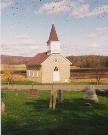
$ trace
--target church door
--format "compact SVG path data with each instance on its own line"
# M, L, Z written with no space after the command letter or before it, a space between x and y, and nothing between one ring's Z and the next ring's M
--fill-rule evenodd
M59 71L57 67L55 67L53 73L53 82L60 81L60 75Z

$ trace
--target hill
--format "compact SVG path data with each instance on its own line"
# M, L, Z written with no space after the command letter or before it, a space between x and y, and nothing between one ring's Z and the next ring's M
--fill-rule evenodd
M108 67L108 56L104 56L90 55L86 55L84 56L67 56L66 58L70 61L71 61L73 66L77 66L83 68L96 68L97 66L100 67ZM27 64L27 63L32 57L15 56L4 55L1 55L1 64Z
M1 64L25 64L32 58L30 57L16 56L15 56L1 55Z
M104 56L92 55L86 55L84 56L68 56L67 59L72 62L72 65L77 66L83 68L92 68L101 67L99 68L104 67L108 67L108 56Z

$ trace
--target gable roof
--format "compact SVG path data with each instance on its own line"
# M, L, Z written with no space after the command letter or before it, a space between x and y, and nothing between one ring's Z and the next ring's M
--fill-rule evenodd
M47 56L47 52L42 52L44 53L38 53L37 55L30 59L30 61L26 64L29 65L41 65L42 62L46 60L49 56L48 54Z
M58 54L60 55L56 54L51 54L51 56L50 54L48 58L54 56L59 56L63 58L63 59L69 63L70 63L71 66L72 64L72 62L68 60L65 56ZM46 58L41 64L44 64L47 60Z
M52 26L49 38L47 42L48 43L50 43L50 41L59 41L58 38L55 28L54 24L52 24Z

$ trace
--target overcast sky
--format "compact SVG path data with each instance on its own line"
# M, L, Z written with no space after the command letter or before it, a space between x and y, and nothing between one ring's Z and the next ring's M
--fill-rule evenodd
M1 53L3 54L12 55L31 56L35 55L40 52L46 51L46 42L48 39L52 23L56 24L55 25L59 40L61 41L61 47L63 55L87 55L91 54L102 55L108 55L108 0L1 0L1 20L2 18L1 24L2 32L1 30L2 49Z

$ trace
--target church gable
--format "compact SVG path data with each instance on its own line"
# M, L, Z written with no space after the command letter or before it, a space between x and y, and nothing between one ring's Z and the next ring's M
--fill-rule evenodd
M58 65L58 64L63 63L68 64L68 65L72 64L69 60L61 55L57 54L59 55L56 54L52 54L54 55L50 55L46 60L42 62L42 65L49 63L53 63L52 64L54 63Z
M49 83L56 82L69 82L70 72L70 62L65 58L61 55L57 54L53 54L49 56L42 64L42 76L43 74L42 78L42 82L45 83L46 83L51 82Z

